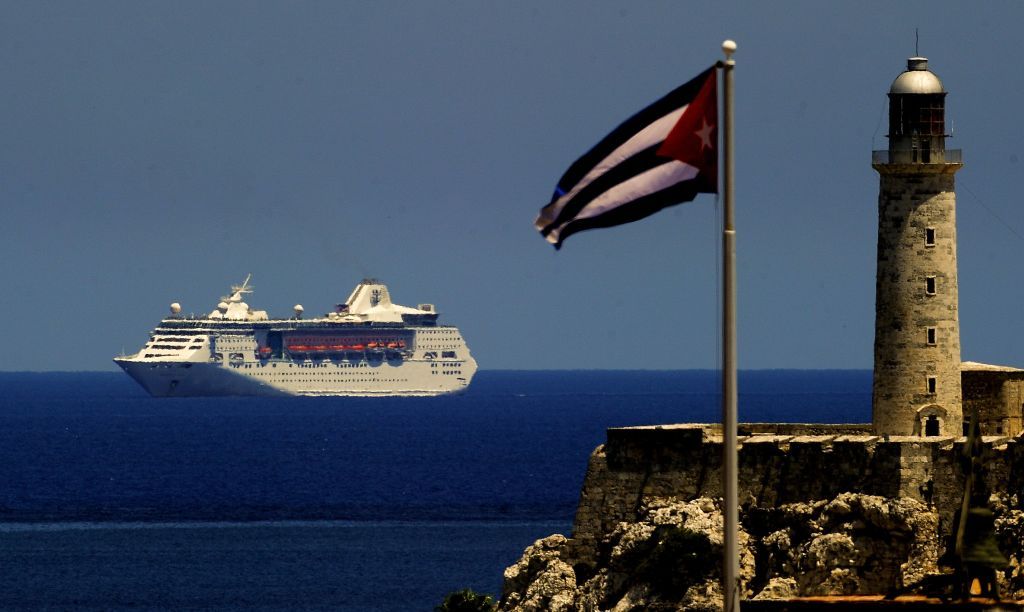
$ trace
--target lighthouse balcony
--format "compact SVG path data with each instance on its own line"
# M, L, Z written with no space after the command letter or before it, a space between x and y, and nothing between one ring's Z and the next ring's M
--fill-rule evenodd
M962 149L933 150L929 149L898 149L894 150L887 149L872 151L872 165L905 164L962 164Z

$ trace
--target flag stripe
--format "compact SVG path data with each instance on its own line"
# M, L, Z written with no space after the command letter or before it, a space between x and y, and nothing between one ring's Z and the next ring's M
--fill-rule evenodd
M666 188L639 198L631 202L629 206L619 206L606 211L599 215L575 220L566 225L559 233L558 239L554 243L556 249L560 248L563 240L575 233L590 229L610 227L635 221L641 219L672 205L687 201L692 201L696 196L699 188L696 182L688 180L683 180Z
M664 164L650 169L608 189L601 194L587 206L582 209L578 215L555 227L544 236L547 241L557 247L561 244L564 238L564 227L578 219L586 219L599 216L627 202L632 206L633 201L672 187L676 184L684 181L691 182L697 172L695 168L674 160L669 160Z
M607 170L597 173L595 177L580 188L562 198L563 202L556 218L541 230L542 235L546 235L556 227L565 224L582 211L587 205L618 184L625 182L658 166L674 161L670 158L658 156L657 152L661 142L655 142L650 146Z
M592 181L625 160L652 147L660 146L669 132L682 115L687 105L684 105L648 125L613 151L596 165L567 192L559 187L552 202L542 209L536 224L538 228L549 227L555 220L563 218L566 205L574 199L579 192L589 187Z
M623 201L631 202L636 198L643 197L670 187L679 182L692 180L699 172L696 168L675 160L670 160L665 164L653 168L617 185L582 209L576 217L583 218L592 217L618 205Z
M562 192L567 193L601 160L605 158L649 124L653 123L671 112L686 105L696 96L707 77L715 68L711 67L693 79L672 91L626 120L574 163L563 175L557 186Z

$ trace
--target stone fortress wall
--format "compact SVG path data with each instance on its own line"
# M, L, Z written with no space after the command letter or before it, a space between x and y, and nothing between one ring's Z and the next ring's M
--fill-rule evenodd
M741 580L744 599L783 598L810 595L887 593L937 574L964 491L965 471L961 456L965 438L872 435L870 425L745 424L740 426L739 475ZM715 609L721 602L718 568L721 548L721 431L718 425L671 425L608 429L606 442L590 456L571 537L550 536L529 547L520 561L506 571L501 610L550 610ZM1011 568L999 577L1004 597L1024 598L1024 437L984 436L983 445L984 471L1001 550L1011 559ZM688 565L687 559L699 559L698 566Z
M986 436L1015 436L1024 431L1024 370L1003 366L996 366L964 361L962 366L963 412L966 418L974 410L978 411L981 433Z
M940 531L946 536L962 500L965 480L960 458L966 439L953 437L881 436L869 434L870 426L848 425L765 424L740 426L739 489L740 505L774 507L790 503L832 499L845 492L892 498L904 498L918 501L938 514ZM597 448L591 456L576 515L573 537L583 558L593 553L598 541L618 523L635 521L638 504L650 497L688 499L721 497L721 441L719 425L675 425L608 429L606 444ZM985 435L983 439L988 491L1006 490L1007 485L1023 494L1020 469L1024 464L1024 439Z

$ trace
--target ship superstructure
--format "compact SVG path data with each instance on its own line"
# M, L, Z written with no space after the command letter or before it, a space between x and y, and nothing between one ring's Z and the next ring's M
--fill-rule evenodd
M265 311L251 309L243 297L253 291L248 280L232 289L211 312L204 315L182 315L179 304L171 304L171 313L151 332L149 341L134 355L118 357L113 360L154 396L279 395L407 395L430 396L460 391L467 387L478 367L457 327L437 324L438 314L433 304L421 304L414 308L393 304L386 285L374 279L363 279L345 302L318 318L303 318L304 308L296 304L292 318L270 319Z

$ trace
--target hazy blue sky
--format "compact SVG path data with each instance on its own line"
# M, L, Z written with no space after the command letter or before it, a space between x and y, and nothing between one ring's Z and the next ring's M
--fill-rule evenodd
M914 51L914 27L920 28L920 50L946 85L955 146L964 150L965 168L957 175L962 358L1024 367L1022 167L1024 3L1016 2L393 2L66 2L0 2L0 255L0 322L2 370L102 370L121 349L136 350L173 300L196 312L210 310L232 283L254 274L253 306L284 316L297 301L311 314L330 310L365 275L384 279L399 303L434 302L446 321L460 326L482 368L714 368L718 359L718 209L711 195L632 225L576 235L557 253L534 232L531 222L566 166L620 121L720 58L723 38L737 40L737 207L741 368L870 368L872 357L877 178L869 152L885 147L885 93Z

